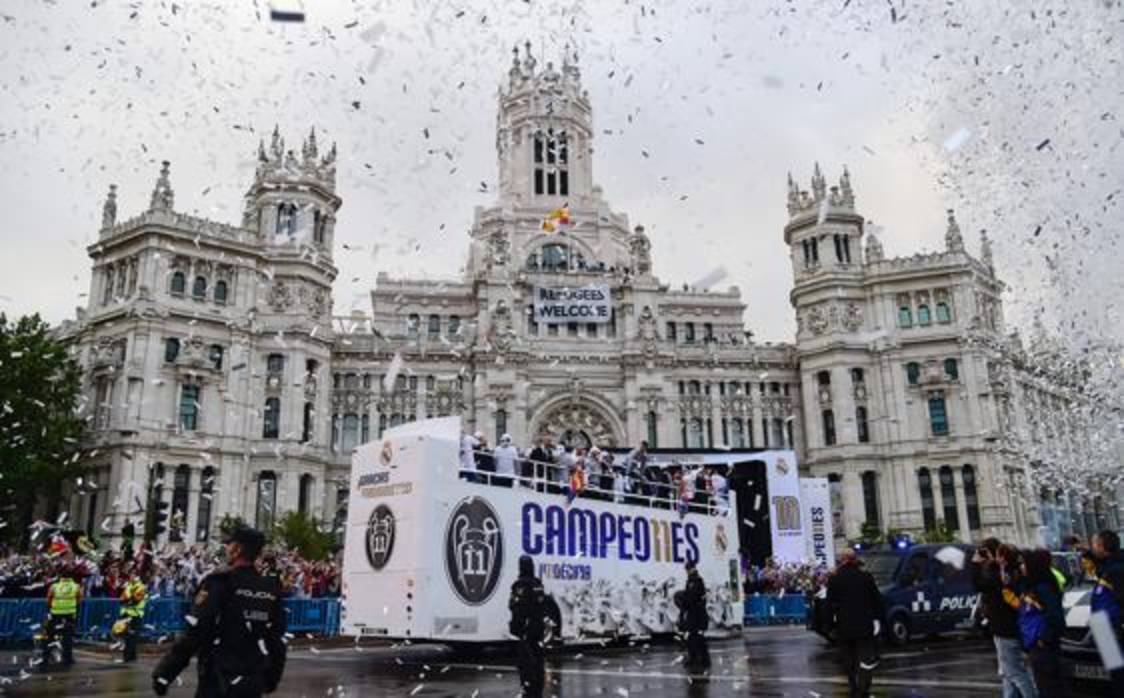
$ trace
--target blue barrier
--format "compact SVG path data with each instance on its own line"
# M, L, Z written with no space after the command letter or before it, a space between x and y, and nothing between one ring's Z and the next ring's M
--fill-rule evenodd
M285 599L283 603L288 619L288 631L295 633L309 633L321 636L338 635L340 620L340 602L338 598L317 598L313 599ZM0 640L30 640L39 632L46 617L46 601L42 598L0 599ZM185 616L189 613L191 602L188 598L151 598L147 604L141 632L147 638L157 638L184 631L186 627ZM112 598L90 598L80 604L77 622L77 635L91 639L104 639L109 637L113 624L120 616L120 601Z
M803 594L769 595L758 594L746 598L744 606L744 621L746 625L803 624L806 618L807 605Z

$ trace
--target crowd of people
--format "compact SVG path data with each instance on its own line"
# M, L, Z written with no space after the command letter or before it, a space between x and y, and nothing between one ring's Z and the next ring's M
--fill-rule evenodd
M674 462L658 466L650 459L647 442L621 457L606 448L556 445L548 433L531 450L517 448L509 434L504 434L495 447L490 446L483 432L462 435L460 457L461 477L509 488L515 483L550 493L630 504L641 504L678 510L682 513L698 511L724 515L729 509L729 486L724 467Z
M744 588L747 594L800 594L805 595L814 593L825 587L830 570L826 565L814 564L808 562L779 564L770 558L761 566L747 565L743 567L743 578Z
M226 565L222 548L200 544L190 547L153 551L142 545L135 551L128 548L101 552L75 550L70 546L51 543L46 554L20 554L0 548L0 598L33 598L46 596L48 587L63 566L75 576L85 598L119 598L131 574L136 573L145 583L151 597L191 597L204 577ZM256 564L261 575L278 579L285 594L291 598L318 598L339 596L341 580L340 564L335 560L307 560L295 551L268 551Z

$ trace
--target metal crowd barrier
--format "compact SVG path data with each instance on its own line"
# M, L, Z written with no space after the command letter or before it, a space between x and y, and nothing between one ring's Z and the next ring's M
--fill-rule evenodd
M340 618L340 599L334 598L294 599L283 600L288 618L288 631L294 633L308 633L320 636L333 636L339 634ZM42 598L0 599L0 640L29 640L41 631L47 610L46 601ZM177 597L149 599L142 625L142 634L149 638L157 638L181 632L186 628L185 616L190 612L191 599ZM110 598L84 599L79 608L77 623L77 635L91 639L103 639L109 636L113 624L120 616L120 601Z
M787 624L801 624L805 623L807 611L807 604L803 594L795 593L786 595L762 594L757 594L747 597L744 604L744 621L746 626L753 626Z

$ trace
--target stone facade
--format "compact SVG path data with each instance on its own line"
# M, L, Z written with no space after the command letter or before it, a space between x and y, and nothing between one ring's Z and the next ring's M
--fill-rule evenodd
M86 375L84 414L90 421L89 459L97 493L72 497L71 517L105 536L141 514L149 491L185 516L187 541L206 540L226 513L265 525L279 513L299 508L322 520L338 519L346 498L350 452L394 424L433 416L458 415L493 442L506 431L523 447L547 430L570 442L617 446L794 448L806 473L834 479L842 531L854 538L865 519L915 533L939 521L956 522L963 539L991 533L1026 542L1039 522L1033 507L1012 493L1026 489L1025 472L1000 464L994 445L1003 429L993 366L984 340L1004 342L999 282L985 250L979 259L968 255L951 214L946 253L887 260L857 211L848 172L829 190L817 166L810 194L791 183L785 241L791 246L798 334L794 345L755 344L744 323L745 305L738 289L673 288L652 274L653 247L644 230L610 208L593 177L593 113L574 54L540 68L529 50L516 54L499 98L496 139L500 186L494 205L475 210L464 277L443 282L377 277L370 313L332 317L333 229L341 201L335 192L335 148L322 155L312 132L297 155L277 134L259 148L259 165L238 227L177 214L167 162L160 173L147 212L117 223L116 189L109 188L99 241L88 249L94 265L88 308L64 328ZM573 288L602 283L611 290L611 319L603 324L535 322L531 308L535 288ZM922 497L918 478L928 472L932 506ZM552 224L564 207L570 223Z

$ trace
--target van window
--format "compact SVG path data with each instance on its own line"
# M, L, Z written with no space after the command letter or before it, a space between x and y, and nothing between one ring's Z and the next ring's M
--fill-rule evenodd
M899 579L900 586L909 586L918 582L923 576L927 569L928 557L928 553L921 552L912 554L902 570Z
M960 586L971 587L970 572L968 565L964 565L960 570L954 566L934 558L932 561L932 576L933 580L946 586ZM972 553L968 552L965 557L970 558Z

